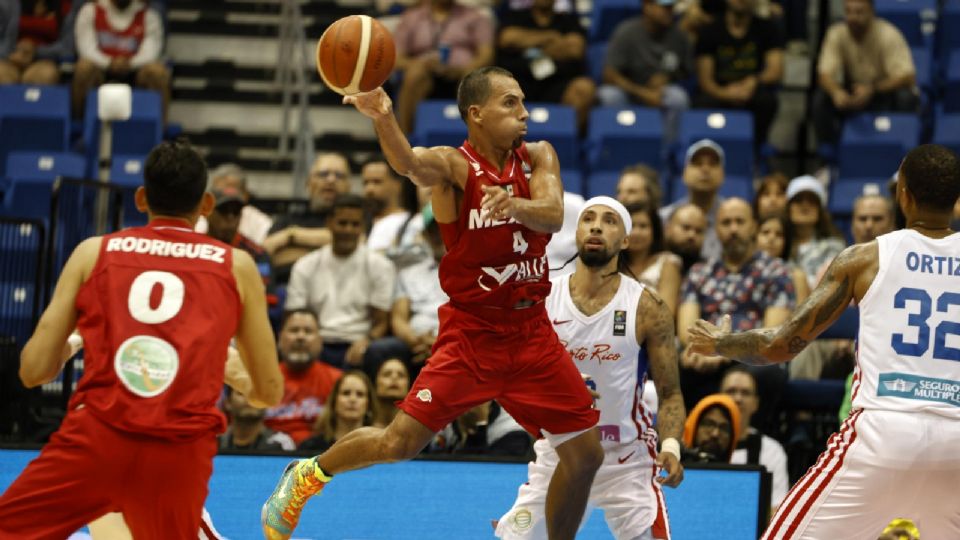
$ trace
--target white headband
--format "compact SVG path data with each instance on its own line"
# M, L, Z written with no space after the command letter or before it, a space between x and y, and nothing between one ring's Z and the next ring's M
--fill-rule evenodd
M585 211L594 206L601 205L609 207L619 215L625 228L626 235L630 234L632 230L632 219L629 212L620 202L608 196L596 196L586 201L579 213L577 220L578 224L582 216Z

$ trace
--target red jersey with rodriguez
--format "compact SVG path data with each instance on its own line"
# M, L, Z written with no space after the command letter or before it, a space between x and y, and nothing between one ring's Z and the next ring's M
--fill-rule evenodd
M226 421L216 405L222 389L227 347L237 328L243 309L232 270L232 248L212 238L194 232L177 220L153 220L150 224L104 236L97 262L89 279L81 286L77 297L78 329L85 342L84 374L71 401L70 410L82 405L104 422L120 430L183 442L223 431Z
M501 220L493 219L480 209L484 194L481 185L501 186L513 197L531 198L527 175L530 160L525 143L510 153L501 173L466 142L459 149L468 162L468 175L457 222L439 225L447 251L440 264L439 271L441 286L454 304L467 304L506 308L511 308L522 300L541 301L549 294L550 288L546 250L551 235L534 231L513 219Z

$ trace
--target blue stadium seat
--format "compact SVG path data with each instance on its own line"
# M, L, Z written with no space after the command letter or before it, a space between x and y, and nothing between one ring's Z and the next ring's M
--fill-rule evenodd
M943 110L948 113L956 113L960 112L960 49L954 49L949 56L949 57L942 104ZM960 33L959 27L957 33Z
M916 82L920 89L928 96L932 96L934 89L933 58L932 49L929 47L912 47L911 51L916 71Z
M455 101L449 100L427 100L418 104L413 135L413 144L421 146L450 146L459 147L467 137L467 129L461 118Z
M739 197L751 203L754 193L752 177L746 177L726 174L723 185L719 188L719 194L724 198ZM687 195L687 188L682 179L682 176L677 176L671 183L670 201L673 202L679 200Z
M898 28L902 33L908 44L912 47L932 45L937 18L937 0L875 0L875 11L876 15L887 20Z
M41 86L8 85L0 87L0 177L4 176L3 168L6 164L8 153L15 151L37 151L60 152L66 151L69 146L70 120L70 97L68 88L64 86Z
M119 185L131 188L136 188L143 185L143 167L146 156L113 155L110 173L110 182ZM144 225L147 221L147 216L137 210L134 200L135 189L130 189L123 192L123 223L124 227Z
M847 307L841 314L839 318L818 337L818 339L857 339L859 328L859 309L856 307Z
M960 114L942 114L936 118L932 141L934 143L944 145L960 155Z
M4 203L3 214L7 216L38 219L45 220L48 224L51 208L52 182L46 178L27 178L13 180L9 189L4 196Z
M587 39L592 43L608 41L619 23L629 18L640 14L641 8L641 0L593 0L590 18L591 22Z
M582 196L586 196L586 193L581 172L576 169L563 169L561 172L561 178L564 190L564 191L577 194Z
M53 152L19 152L12 152L7 156L6 165L7 177L16 180L44 180L51 181L60 176L78 178L83 178L86 166L86 160L80 155L71 153Z
M869 195L873 194L886 195L889 176L885 178L847 178L841 177L831 183L828 201L828 210L832 215L851 216L855 199L863 195Z
M949 52L960 49L960 34L957 30L960 26L960 0L945 0L941 9L937 25L937 32L938 36L936 44L939 58L940 68L939 75L944 76L947 65L948 56L952 56Z
M920 122L916 114L904 113L865 113L847 120L844 124L839 150L839 178L888 178L898 169L900 162L907 151L917 145L919 141Z
M613 107L597 107L591 111L588 126L587 146L588 164L591 171L615 171L619 173L624 167L640 163L644 163L656 169L660 169L661 165L663 129L661 112L657 109L640 107L619 108Z
M525 139L529 141L545 140L550 142L555 149L560 159L560 166L564 169L578 168L580 150L576 114L572 107L564 105L545 103L527 103L526 107L529 113L529 118L527 122L528 133Z
M686 148L699 139L708 138L714 140L725 150L725 171L729 175L752 177L754 161L753 150L753 118L751 112L735 110L717 110L695 109L684 113L681 120L677 158L678 169L682 171Z
M620 171L596 171L590 173L586 188L587 195L591 197L603 195L614 197L616 196L616 190L620 175Z
M598 85L603 83L603 71L606 58L607 42L601 42L588 45L587 52L587 64L589 74L594 81Z
M162 103L159 93L150 90L134 89L131 117L127 120L112 123L111 155L147 155L153 147L161 142L163 131ZM97 165L99 160L100 128L101 124L97 116L97 91L93 90L88 94L85 111L83 131L83 137L87 146L88 176L94 178L98 176Z

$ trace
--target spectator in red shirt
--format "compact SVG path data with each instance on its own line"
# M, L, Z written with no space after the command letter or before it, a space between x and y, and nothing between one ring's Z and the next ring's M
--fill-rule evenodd
M311 435L313 425L323 410L325 402L342 372L319 359L323 346L316 314L308 309L289 311L281 326L278 342L281 371L284 377L284 394L280 404L266 411L266 424L270 429L288 434L298 445Z
M72 51L72 30L66 27L73 24L70 0L9 0L0 3L0 84L53 85L59 82L59 70L55 60L59 56Z

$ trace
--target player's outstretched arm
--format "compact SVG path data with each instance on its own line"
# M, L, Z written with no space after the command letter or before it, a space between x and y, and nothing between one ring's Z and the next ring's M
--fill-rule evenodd
M422 148L412 148L399 126L392 110L392 101L383 89L379 87L369 92L361 93L343 97L343 103L354 105L358 111L372 119L384 154L392 168L399 174L407 177L417 185L426 187L435 185L452 180L452 170L447 156L457 151L450 147Z
M101 241L98 236L84 241L72 253L59 278L51 301L42 316L36 329L21 353L20 377L25 387L30 388L46 383L56 377L63 365L68 338L75 328L77 319L76 298L81 286L90 274L98 257Z
M484 196L481 202L483 208L495 219L513 218L533 230L545 233L556 233L561 229L563 222L563 188L560 176L559 161L555 150L549 142L541 141L526 145L531 161L532 172L529 183L531 195L529 199L511 196L503 188L495 186L483 186Z
M679 461L679 441L682 437L685 411L679 380L678 360L673 315L665 301L654 291L648 288L643 292L638 306L637 321L637 335L645 338L651 373L656 387L659 400L659 409L657 415L657 432L664 443L656 462L667 472L667 477L658 477L659 482L675 488L683 480L683 469ZM675 455L667 446L674 445ZM673 443L667 443L668 439L673 439Z
M274 336L267 316L266 295L261 277L250 254L238 249L233 249L233 270L242 304L242 312L236 335L236 342L240 357L250 379L251 389L246 395L251 404L257 407L266 408L278 405L283 396L283 377L279 367Z
M878 250L876 242L849 246L833 260L823 278L807 299L791 314L787 320L778 326L732 334L728 323L719 328L703 320L698 321L689 329L691 350L703 354L717 354L752 365L766 365L789 361L835 321L847 307L854 296L858 281L876 261ZM866 286L861 284L860 293L865 292Z

